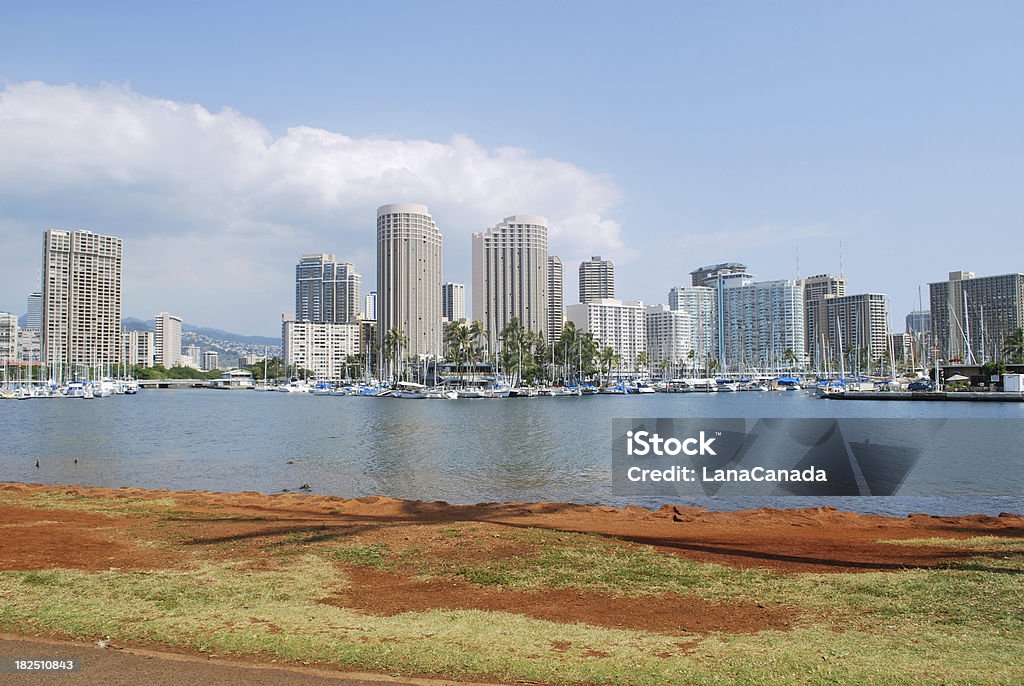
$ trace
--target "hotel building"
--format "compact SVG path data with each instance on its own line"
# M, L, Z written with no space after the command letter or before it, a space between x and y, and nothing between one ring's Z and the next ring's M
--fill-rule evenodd
M567 320L573 322L580 332L592 334L599 343L599 348L610 347L619 358L619 366L612 372L619 371L624 374L634 374L638 372L637 358L640 353L647 351L646 315L642 301L624 302L617 299L599 299L590 302L570 305L566 308Z
M938 347L940 358L948 361L960 360L966 363L982 364L987 361L1001 359L1005 339L1018 328L1024 327L1024 274L1017 273L977 278L973 272L950 271L948 281L929 284L932 333L934 345Z
M579 303L586 303L602 299L615 299L614 268L613 263L609 260L604 260L599 256L592 256L591 260L582 262L579 268Z
M154 364L163 366L166 370L182 364L182 317L162 312L155 317L154 348Z
M501 330L515 317L528 332L546 332L548 325L548 226L545 217L533 215L512 215L488 230L472 235L473 317L483 323L490 352L499 351Z
M295 288L295 318L300 321L310 321L318 323L353 323L358 320L361 306L361 278L352 264L338 261L334 255L323 253L301 255L296 267Z

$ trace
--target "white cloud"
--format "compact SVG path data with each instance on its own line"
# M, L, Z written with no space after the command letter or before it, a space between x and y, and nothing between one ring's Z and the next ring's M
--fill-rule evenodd
M125 314L147 317L160 310L180 312L187 321L249 331L274 332L279 314L293 306L292 268L299 253L322 250L355 261L368 286L373 280L375 207L389 202L412 201L428 204L445 237L446 276L468 279L470 235L514 213L544 214L551 222L551 250L567 261L623 249L619 223L609 216L621 194L609 179L565 162L539 157L515 147L488 149L460 134L445 142L355 137L301 125L276 138L258 121L229 109L213 113L201 106L144 96L126 87L59 85L28 82L8 85L0 92L0 221L5 237L5 268L0 271L0 306L20 311L26 293L36 287L42 230L49 227L84 228L125 238Z

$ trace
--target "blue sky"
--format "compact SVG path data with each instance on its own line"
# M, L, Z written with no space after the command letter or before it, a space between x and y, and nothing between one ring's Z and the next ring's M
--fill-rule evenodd
M743 261L761 278L791 277L801 275L838 271L841 256L851 292L880 291L890 295L895 329L917 301L918 286L962 267L982 274L1024 270L1024 46L1024 6L1019 3L582 3L241 3L6 3L0 42L0 228L28 263L0 274L0 308L21 312L36 272L42 228L79 226L126 237L125 314L147 318L160 310L178 311L190 322L272 335L291 304L291 272L298 253L324 250L355 261L368 285L373 279L373 206L399 200L427 202L446 237L446 279L469 282L469 236L518 211L552 218L552 249L567 261L566 301L576 298L575 261L598 252L616 262L618 296L656 303L704 262ZM247 154L259 140L278 160L239 188L218 178L251 167ZM179 269L158 269L153 262L174 254ZM347 165L374 170L362 176L337 167ZM119 155L143 141L136 155ZM232 193L248 198L242 211ZM211 134L207 114L219 118ZM48 150L35 156L33 140Z

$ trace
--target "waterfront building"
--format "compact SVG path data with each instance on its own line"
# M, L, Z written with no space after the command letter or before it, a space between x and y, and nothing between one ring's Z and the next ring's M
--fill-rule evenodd
M887 297L880 293L866 293L846 296L827 296L819 301L817 314L825 340L820 361L837 360L842 350L844 367L848 370L868 371L877 368L886 359L889 350Z
M155 333L151 331L122 331L123 348L123 358L128 368L137 366L148 368L155 366L156 355L155 350Z
M704 266L699 268L691 273L691 286L711 286L712 282L716 281L719 276L730 274L741 274L747 272L747 266L739 263L731 262Z
M155 317L154 346L154 364L162 366L166 369L182 365L182 317L165 312L161 312ZM194 368L199 368L198 361Z
M39 364L43 362L42 345L42 329L22 328L18 332L18 361L25 363L35 363Z
M599 348L610 347L619 359L619 364L613 372L631 375L638 372L638 355L647 351L647 342L645 309L641 301L624 302L618 299L609 298L567 306L566 311L567 320L572 322L580 332L592 334L598 342Z
M955 271L949 273L948 281L929 284L933 343L939 350L940 358L949 361L960 360L968 364L982 364L987 361L1001 359L1004 340L1017 329L1024 327L1024 273L1015 273L977 278L973 272Z
M895 332L890 334L890 346L896 361L901 364L907 364L913 360L917 361L915 350L913 334L908 332L904 333L897 333Z
M799 280L782 280L755 282L753 274L735 270L722 270L704 281L715 289L717 363L720 369L731 372L747 373L802 366L804 348L804 308L803 283Z
M219 369L219 354L215 351L204 351L202 354L202 364L200 368L204 371L210 371Z
M346 375L346 367L349 356L360 355L360 329L363 323L339 324L317 323L306 321L296 321L292 315L282 315L282 336L283 360L286 367L296 366L300 369L307 370L319 379L339 379Z
M367 320L377 320L377 291L371 291L365 296L364 303L363 319Z
M680 374L685 370L690 370L698 362L694 351L693 318L688 311L681 309L673 309L666 305L655 305L646 308L645 316L646 322L646 347L651 373L675 376Z
M564 298L564 276L562 262L558 256L548 255L548 308L547 341L551 344L560 338L565 321Z
M526 331L545 332L548 325L548 231L546 218L535 215L512 215L486 231L472 235L473 311L473 318L481 322L485 329L489 352L498 352L501 331L511 319L516 318Z
M441 286L442 282L442 236L425 205L410 203L398 203L380 206L377 211L377 241L378 345L382 346L387 333L394 328L400 330L407 342L403 347L402 357L434 358L442 354Z
M804 306L805 352L815 370L821 368L827 354L827 337L828 325L823 319L825 310L821 302L828 297L841 297L846 295L846 287L847 281L845 277L822 274L808 277L803 280L804 288Z
M42 330L42 292L33 292L28 295L27 300L27 306L25 324L24 328Z
M465 301L465 285L460 283L449 282L442 285L442 318L450 322L463 320L466 316Z
M120 359L121 347L120 340L122 288L122 240L86 231L68 231L52 229L45 231L43 251L42 343L44 360L61 368L82 366L94 368L116 367Z
M311 321L317 323L353 323L358 319L361 305L361 277L351 263L338 261L334 255L323 253L301 255L296 267L295 288L295 318L299 321Z
M684 312L689 315L691 338L688 348L694 352L692 358L687 357L687 366L691 371L706 367L709 361L716 353L716 325L715 290L705 286L679 286L671 288L668 295L669 309Z
M201 350L199 346L193 344L186 347L184 350L179 364L197 370L201 368Z
M579 269L579 303L586 303L602 299L614 299L614 266L610 260L604 260L599 256L592 256L590 260L581 262Z
M16 363L19 359L19 331L18 316L11 313L0 312L0 364L6 365Z

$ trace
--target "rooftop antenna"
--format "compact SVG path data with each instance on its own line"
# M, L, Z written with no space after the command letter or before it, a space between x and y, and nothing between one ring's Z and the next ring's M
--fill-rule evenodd
M800 271L799 244L796 247L796 277L799 281L801 272Z
M842 277L844 276L843 261L843 252L842 239L839 242L839 253L840 263L839 276Z

